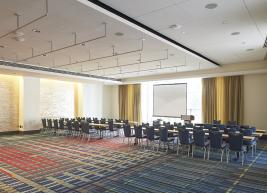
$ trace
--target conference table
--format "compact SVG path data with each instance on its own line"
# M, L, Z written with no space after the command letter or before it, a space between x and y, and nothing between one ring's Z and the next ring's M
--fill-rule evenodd
M99 139L103 139L103 130L105 130L109 125L108 124L94 123L89 123L90 126L94 126L100 128L96 130L99 130L100 134L100 135Z

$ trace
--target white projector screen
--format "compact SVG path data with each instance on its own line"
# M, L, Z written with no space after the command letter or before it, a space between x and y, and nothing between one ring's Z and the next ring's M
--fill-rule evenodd
M181 83L177 84L164 84L154 85L153 90L153 116L158 117L181 117L181 115L186 115L187 109L187 84L185 83Z

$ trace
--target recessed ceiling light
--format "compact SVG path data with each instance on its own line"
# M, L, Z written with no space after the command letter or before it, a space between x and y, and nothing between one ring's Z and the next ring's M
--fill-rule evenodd
M0 44L0 48L5 48L5 46L1 45Z
M85 46L85 43L80 44L83 46Z
M40 33L40 30L36 29L32 29L33 32Z
M176 54L170 53L169 56L174 56Z
M182 34L186 34L186 32L184 31L182 31Z
M115 35L118 36L122 36L125 35L121 32L116 32Z
M46 56L46 54L42 54L42 56Z
M173 24L169 26L170 29L174 29L177 30L181 28L183 26L179 25Z
M247 43L244 41L240 43L243 44L243 45Z
M218 5L215 3L208 3L210 4L206 4L205 7L207 9L215 9Z
M253 51L255 49L250 48L252 49L248 49L245 51Z
M239 33L241 32L232 32L231 34L232 36L237 35L241 34Z

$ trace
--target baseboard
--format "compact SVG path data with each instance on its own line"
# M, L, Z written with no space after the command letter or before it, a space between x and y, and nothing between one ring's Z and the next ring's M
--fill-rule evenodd
M27 131L8 131L0 132L0 136L5 135L20 135L31 134L35 134L40 133L40 130L31 130Z

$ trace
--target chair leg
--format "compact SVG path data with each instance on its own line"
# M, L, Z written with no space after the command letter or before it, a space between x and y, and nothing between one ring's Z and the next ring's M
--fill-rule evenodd
M227 164L229 163L229 158L230 150L226 150L226 154Z
M190 145L188 145L188 158L190 155ZM194 147L192 145L192 158L193 156Z
M204 147L204 161L206 157L206 147Z
M179 153L179 148L180 148L179 144L177 144L177 157Z
M222 149L221 152L221 161L222 163L224 153L224 149Z
M208 154L207 159L208 161L210 157L210 152L211 148L209 146L208 150Z
M244 164L244 152L242 150L242 167Z

